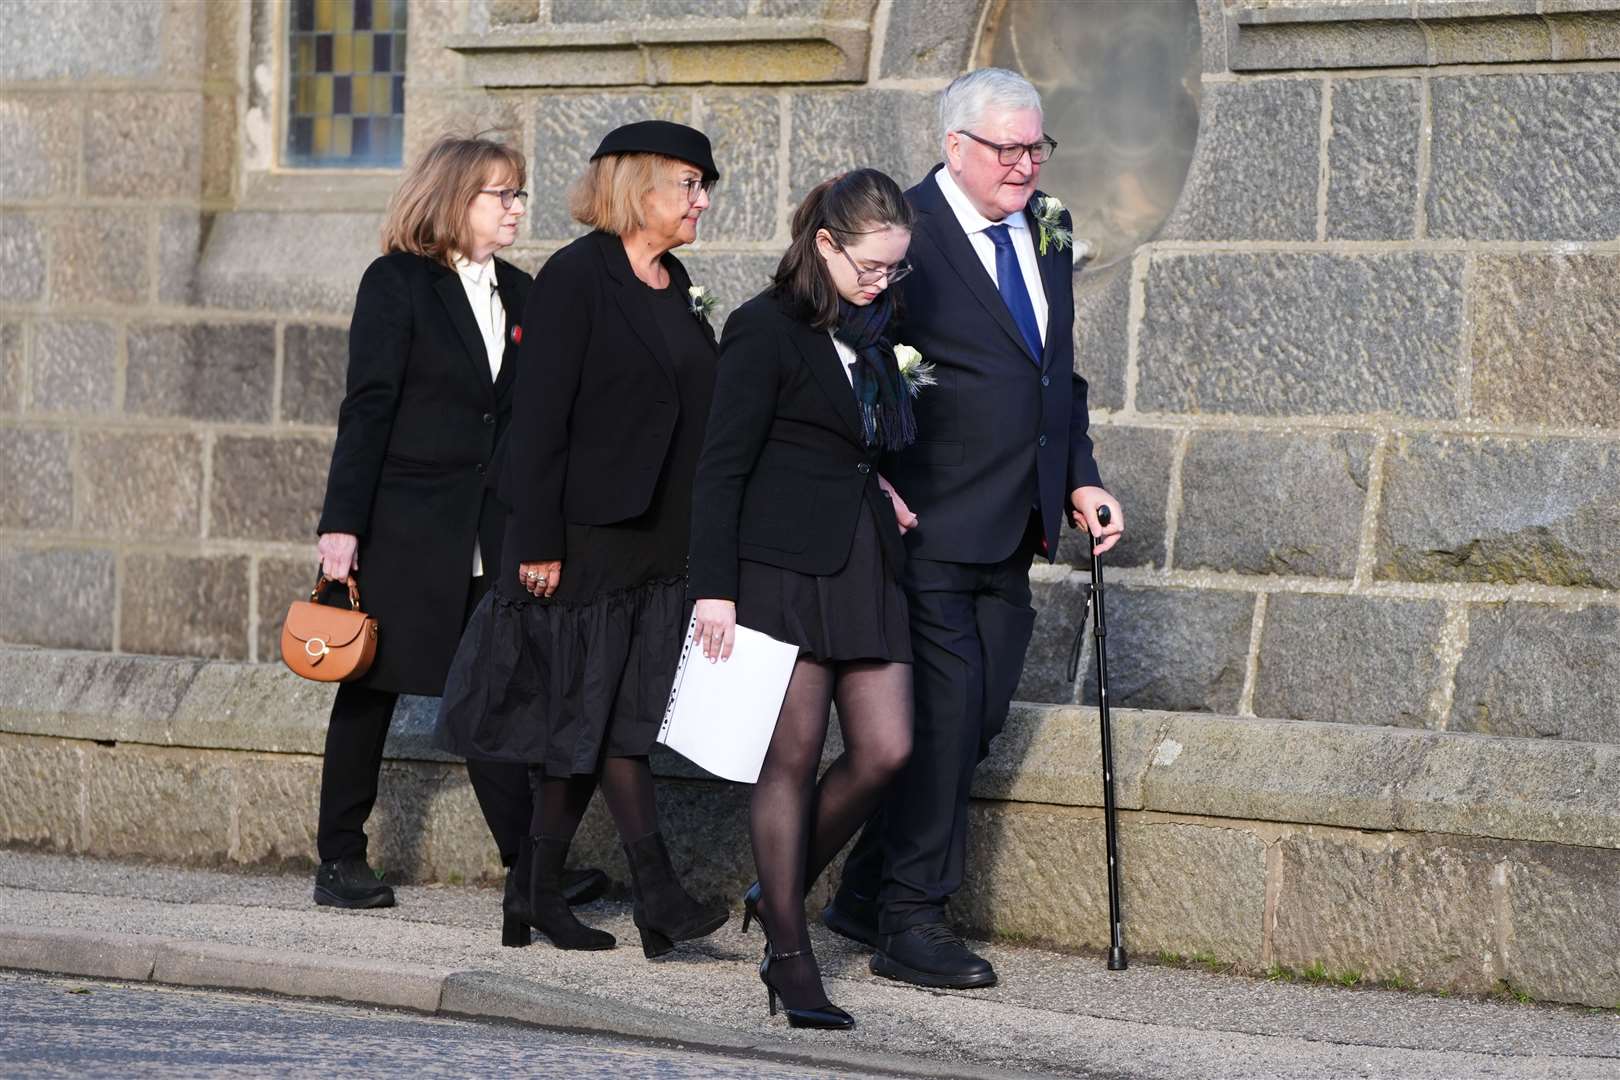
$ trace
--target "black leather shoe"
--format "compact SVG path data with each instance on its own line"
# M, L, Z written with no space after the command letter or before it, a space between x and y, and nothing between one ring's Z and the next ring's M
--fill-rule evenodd
M880 937L877 925L877 905L874 899L841 889L823 910L822 919L824 925L837 934L873 949L880 948Z
M990 962L969 950L958 935L942 922L908 928L900 933L883 936L879 951L871 958L870 969L873 974L924 987L952 989L986 988L997 984L997 976Z
M379 908L395 906L395 896L391 887L381 882L364 857L351 857L321 863L317 871L314 889L314 900L317 905L344 908Z

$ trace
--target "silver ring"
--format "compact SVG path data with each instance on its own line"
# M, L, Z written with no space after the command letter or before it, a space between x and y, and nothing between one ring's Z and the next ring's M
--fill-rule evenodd
M547 577L544 575L537 575L535 579L537 583L543 585L547 583Z

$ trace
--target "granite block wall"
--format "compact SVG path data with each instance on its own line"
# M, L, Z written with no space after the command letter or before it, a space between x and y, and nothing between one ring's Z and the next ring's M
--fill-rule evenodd
M1321 5L1198 0L1203 42L1199 144L1178 206L1157 236L1124 261L1077 275L1077 369L1089 379L1103 475L1124 501L1131 537L1107 560L1115 702L1127 706L1620 742L1620 44L1612 4L1480 2L1458 19L1435 5L1362 4L1353 23ZM97 3L0 1L0 308L0 641L71 648L271 660L279 616L313 569L312 535L342 382L347 313L393 176L287 174L275 167L277 5L269 0L107 0ZM407 88L407 150L452 127L502 131L531 155L529 229L509 257L531 270L576 232L563 211L565 187L607 126L643 115L681 119L709 130L725 175L689 267L730 309L763 286L783 246L793 200L831 171L871 164L911 181L934 161L933 98L1007 9L999 3L911 0L418 0L412 5ZM1035 582L1041 616L1020 696L1055 703L1092 701L1089 643L1076 680L1065 669L1086 602L1086 544L1072 534ZM604 33L678 50L660 71L568 68ZM836 71L805 75L803 41L843 51Z

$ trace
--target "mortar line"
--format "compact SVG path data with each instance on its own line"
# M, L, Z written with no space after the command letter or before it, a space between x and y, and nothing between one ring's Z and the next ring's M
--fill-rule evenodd
M247 623L247 657L250 662L259 662L258 647L260 612L260 602L258 592L259 568L261 556L257 553L251 553L248 557L247 572L248 576L247 587L248 604Z
M20 355L18 397L16 418L20 419L32 408L32 382L33 352L37 335L33 320L25 319L19 322L19 343Z
M122 651L121 634L123 591L126 563L125 554L121 548L115 551L114 560L113 597L111 652L116 655Z
M1283 864L1281 848L1281 837L1265 843L1265 879L1262 918L1261 967L1269 971L1275 964L1276 951L1275 944L1275 931L1283 881Z
M1332 115L1334 83L1332 77L1322 78L1319 129L1318 181L1316 211L1316 239L1324 243L1328 238L1328 205L1330 182L1330 146L1332 135Z
M1121 411L1126 415L1134 415L1136 410L1141 324L1145 309L1145 294L1147 273L1152 256L1151 250L1143 247L1133 255L1127 314L1127 349L1124 404Z
M881 77L885 43L892 16L893 0L879 0L878 6L872 17L871 28L871 43L869 47L867 82L875 81Z
M1449 716L1455 700L1456 675L1468 644L1470 633L1470 612L1467 600L1447 602L1444 623L1436 651L1439 671L1439 680L1431 696L1430 709L1430 726L1432 730L1445 731L1449 729Z
M1177 435L1173 448L1169 474L1165 518L1164 567L1167 571L1173 569L1176 538L1179 530L1179 515L1182 508L1184 495L1183 478L1184 463L1192 433L1184 430Z
M1430 79L1425 76L1418 79L1419 105L1419 138L1417 151L1415 204L1413 212L1413 238L1418 240L1427 239L1426 199L1431 180L1433 125Z
M1237 715L1244 717L1254 717L1253 702L1258 675L1259 656L1269 593L1262 591L1257 592L1251 620L1251 629L1246 656L1244 680L1237 707Z
M1474 603L1500 603L1517 602L1571 606L1620 607L1620 593L1607 589L1526 584L1502 585L1479 582L1444 582L1374 581L1360 586L1347 579L1252 575L1226 571L1164 571L1143 567L1120 567L1110 572L1114 581L1146 588L1176 588L1254 593L1259 592L1347 596L1402 600L1464 600Z
M273 361L271 415L270 423L272 427L280 426L282 415L282 399L284 386L285 344L286 322L278 320L274 325L273 336Z
M1235 71L1202 73L1203 83L1231 83L1314 80L1321 77L1321 72L1329 70L1334 78L1361 80L1422 76L1449 77L1485 76L1508 74L1606 74L1620 69L1620 63L1607 58L1560 62L1551 59L1518 61L1503 63L1454 63L1393 66L1387 67L1323 67L1282 71Z
M1357 558L1352 580L1355 585L1366 585L1372 583L1376 565L1376 533L1379 507L1382 497L1383 476L1390 435L1387 431L1378 433L1369 461L1367 485L1359 530Z
M1477 256L1471 253L1464 256L1461 286L1462 293L1460 318L1456 397L1459 418L1466 419L1472 415L1472 376L1475 305L1473 301L1474 282L1477 275Z
M205 541L210 538L211 524L211 497L213 482L213 454L215 446L215 434L211 431L204 431L202 435L202 470L199 515L199 539Z
M1511 902L1508 879L1508 862L1504 859L1497 862L1492 869L1491 879L1493 926L1493 953L1491 958L1493 973L1498 980L1505 980L1506 960L1511 932Z

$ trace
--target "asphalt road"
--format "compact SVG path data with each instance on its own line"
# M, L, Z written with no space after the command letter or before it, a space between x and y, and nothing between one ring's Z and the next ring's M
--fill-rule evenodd
M43 977L0 971L0 1077L39 1080L55 1077L417 1077L515 1076L649 1078L820 1078L851 1075L807 1067L495 1023L446 1019L387 1010L184 989Z

